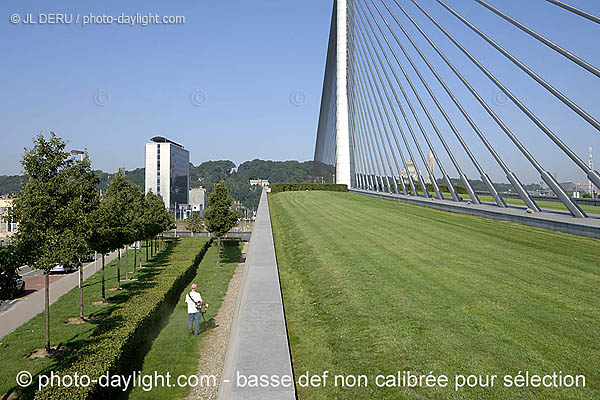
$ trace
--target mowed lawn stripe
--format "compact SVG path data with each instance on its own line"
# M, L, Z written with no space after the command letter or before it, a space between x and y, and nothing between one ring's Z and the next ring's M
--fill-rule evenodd
M595 398L599 382L596 365L600 359L598 326L599 316L599 241L519 225L460 215L346 193L296 192L270 195L272 219L295 369L297 375L309 370L316 372L335 367L339 373L392 373L402 368L422 372L515 374L519 371L584 373L592 390L516 388L476 389L460 392L437 389L416 389L419 395L435 398L540 398ZM382 398L415 397L415 392L376 388L346 389L327 388L299 389L300 398Z

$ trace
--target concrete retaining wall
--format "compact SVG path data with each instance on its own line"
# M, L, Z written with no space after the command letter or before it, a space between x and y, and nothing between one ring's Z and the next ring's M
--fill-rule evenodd
M251 237L236 311L232 325L229 345L224 365L218 399L222 400L253 399L270 400L284 400L296 398L295 388L283 304L266 192L263 190L259 205L254 229ZM265 375L274 375L280 379L284 376L289 376L292 382L291 387L247 387L242 387L237 383L244 383L244 379L238 380L238 375L246 377Z

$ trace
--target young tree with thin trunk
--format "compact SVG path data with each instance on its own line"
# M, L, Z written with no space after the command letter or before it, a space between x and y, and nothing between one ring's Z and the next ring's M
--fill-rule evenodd
M150 192L146 194L144 205L144 228L145 236L150 242L150 247L153 255L156 250L157 242L155 239L157 235L169 229L174 222L172 217L166 208L161 196Z
M113 219L112 223L113 227L113 237L118 246L117 283L117 289L121 289L121 249L125 246L131 243L137 238L141 224L139 220L142 214L141 199L143 195L140 189L134 184L125 180L123 174L117 173L110 182L106 194L106 198L111 199ZM127 265L128 270L128 256L126 256Z
M92 213L91 221L92 229L89 240L91 249L102 255L101 286L102 301L107 304L105 282L105 261L106 255L118 248L119 244L115 239L113 234L114 226L114 199L106 196L101 199L99 207Z
M203 220L199 213L193 213L188 219L186 222L186 228L190 231L191 231L193 237L193 234L203 232L205 229L204 221Z
M206 229L217 237L217 267L221 267L221 237L238 224L239 212L233 210L231 206L232 202L229 192L224 182L215 185L213 191L209 197L208 202L208 206L204 212Z
M83 279L84 281L82 259L86 258L90 252L90 240L93 228L92 221L94 211L98 208L100 201L97 185L100 181L92 169L90 160L86 152L84 159L74 161L67 170L67 176L69 188L74 194L73 200L69 205L69 217L71 221L71 226L75 234L75 239L74 258L78 263L80 301L79 308L79 319L84 320L83 295Z
M25 173L25 179L10 214L20 225L14 241L27 262L32 266L44 272L45 298L44 302L45 318L45 350L51 354L50 335L49 294L50 289L49 278L50 271L56 264L65 264L74 261L73 257L79 242L78 233L72 225L70 206L78 195L69 184L68 172L72 163L69 153L65 151L66 143L51 132L49 140L40 134L34 141L32 149L26 149L21 162Z
M120 197L125 209L125 222L126 224L123 231L126 242L126 256L127 274L129 271L129 255L127 250L129 244L134 243L134 254L138 254L135 248L135 242L143 238L144 232L144 195L140 188L134 184L126 181ZM136 272L136 261L134 258L134 272Z

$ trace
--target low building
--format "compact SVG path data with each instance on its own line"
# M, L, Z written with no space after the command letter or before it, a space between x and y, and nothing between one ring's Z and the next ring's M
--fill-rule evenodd
M4 238L12 236L16 231L18 225L13 221L8 221L6 218L10 209L12 208L13 204L13 200L9 198L0 198L0 238Z
M408 160L407 163L407 168L405 168L401 171L400 176L405 179L406 183L408 178L410 176L414 179L412 180L416 180L418 179L418 175L416 169L416 168L412 160Z
M202 216L207 204L207 190L203 187L196 188L190 189L189 194L189 202L190 208L189 207L190 216L192 212L193 213L198 213Z
M264 188L268 188L270 185L269 181L265 179L251 179L250 178L249 183L251 186L260 186Z
M594 197L590 193L590 187L588 183L583 183L565 182L560 184L565 191L573 198L581 198L587 196Z

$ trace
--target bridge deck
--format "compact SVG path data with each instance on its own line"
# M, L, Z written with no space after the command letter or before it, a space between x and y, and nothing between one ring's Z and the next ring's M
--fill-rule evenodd
M486 204L477 205L464 202L457 202L450 200L429 199L419 197L357 189L350 189L351 192L402 202L419 205L446 211L488 218L498 220L516 222L535 227L600 239L600 216L595 215L590 218L575 218L564 212L557 211L553 212L527 213L523 207L510 206L503 209L494 205Z

